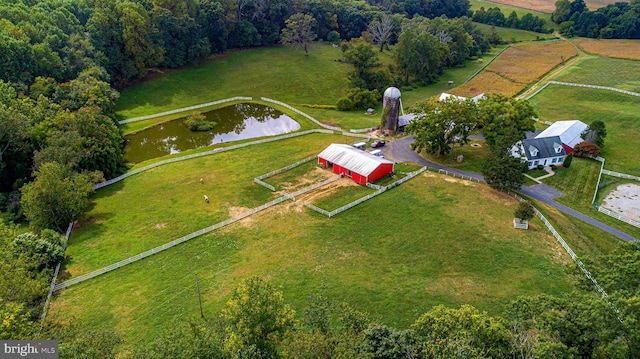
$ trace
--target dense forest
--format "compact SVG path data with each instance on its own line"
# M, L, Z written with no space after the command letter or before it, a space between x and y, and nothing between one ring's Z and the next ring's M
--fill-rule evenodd
M60 234L87 210L94 184L124 173L128 167L122 157L123 143L115 112L118 90L157 69L182 67L227 50L294 42L293 23L304 20L309 40L318 39L342 44L343 61L353 66L348 93L335 105L342 110L367 107L378 102L384 87L430 84L447 68L457 67L486 51L500 39L482 34L471 21L547 32L538 18L498 15L493 9L471 13L468 0L186 0L43 0L0 0L0 209L4 223L0 223L0 339L34 338L54 266L63 258L65 244ZM227 307L216 321L181 324L151 344L144 355L134 351L131 355L143 357L203 357L378 357L383 358L457 357L638 357L639 297L638 273L617 274L603 269L605 284L622 313L617 317L583 285L574 296L525 298L509 305L504 317L491 317L468 306L455 310L438 307L418 318L411 329L402 330L381 325L347 306L329 306L329 300L319 295L311 300L303 322L296 322L276 291L256 279L243 284L237 290L238 298L246 298L244 290L283 310L266 318L281 318L269 333L257 335L252 328L239 328L239 319L252 303ZM553 17L563 32L582 36L636 38L640 35L640 2L618 3L590 12L581 1L559 0ZM46 328L46 336L62 339L65 356L92 357L82 350L92 346L108 354L123 342L115 332L81 333L72 328ZM629 246L600 262L631 266L639 261L637 247ZM383 66L378 56L382 51L392 51L393 64ZM35 233L26 233L13 223L27 224Z
M617 2L598 9L594 11L590 11L583 0L560 0L556 2L556 9L552 15L552 20L559 25L559 32L566 36L576 36L607 39L611 38L622 39L640 39L640 0L632 0L631 3L621 2Z

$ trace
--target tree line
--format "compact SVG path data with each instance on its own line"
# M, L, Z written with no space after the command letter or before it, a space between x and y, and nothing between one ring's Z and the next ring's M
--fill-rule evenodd
M590 11L583 0L558 0L555 4L556 8L551 17L552 21L559 25L559 31L562 35L571 37L576 36L593 38L614 39L640 39L640 0L633 0L629 3L625 2L617 2L598 9L594 11Z
M482 7L474 12L472 17L473 21L495 26L512 28L526 30L541 33L551 33L553 29L546 27L546 21L543 19L530 13L526 14L520 18L515 11L511 12L507 18L499 7L490 7L487 9Z

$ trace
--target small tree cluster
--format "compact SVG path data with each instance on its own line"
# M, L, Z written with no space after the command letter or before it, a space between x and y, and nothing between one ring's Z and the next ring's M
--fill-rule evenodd
M206 116L201 114L194 114L189 116L188 116L184 123L191 131L200 132L205 132L210 130L214 128L216 124L214 121L207 121Z
M517 208L514 213L514 218L519 218L522 222L527 221L533 218L534 214L535 215L533 207L529 202L523 201L521 202L520 202Z
M577 157L583 157L594 158L600 155L602 151L599 146L591 142L583 141L575 146L573 150L573 155Z
M378 102L380 96L378 90L368 90L360 88L351 88L348 92L347 96L339 99L337 103L337 108L341 111L345 111L357 109L365 109L376 106Z

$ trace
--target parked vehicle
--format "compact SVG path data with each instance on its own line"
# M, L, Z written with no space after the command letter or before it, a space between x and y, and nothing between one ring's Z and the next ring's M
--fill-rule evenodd
M364 151L366 148L366 143L364 142L360 142L352 144L353 147Z
M371 145L372 148L376 148L381 147L385 145L385 141L383 140L375 140Z

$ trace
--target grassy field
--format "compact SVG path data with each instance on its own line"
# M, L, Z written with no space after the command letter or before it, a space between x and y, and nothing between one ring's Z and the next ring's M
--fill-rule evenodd
M640 159L637 154L640 147L640 98L604 90L586 89L556 85L551 85L530 100L537 111L541 119L549 121L568 120L579 120L588 124L596 120L601 120L606 124L607 134L602 156L607 159L606 168L611 170L634 175L640 175Z
M488 3L486 4L497 3L503 5L527 9L544 13L551 14L555 9L555 0L503 0L483 1L478 0L470 2L473 4L476 3ZM585 2L589 9L593 10L616 2L620 0L586 0ZM484 5L486 9L489 5ZM624 0L621 1L626 2L630 2Z
M65 266L66 275L74 276L100 268L217 223L274 199L275 195L258 185L253 184L253 178L318 153L330 143L346 141L342 136L313 134L260 145L260 152L251 147L180 162L155 168L98 191L94 197L93 207L74 229L67 252L69 259ZM202 197L206 194L210 198L210 204L205 203ZM200 178L204 179L204 184L199 183Z
M497 92L511 97L524 89L530 84L566 60L576 55L578 51L567 41L556 41L558 42L537 43L525 44L511 47L505 51L488 66L481 74L465 84L454 89L452 93L463 96L474 96L480 93Z
M467 303L495 314L500 312L503 303L520 295L559 294L569 291L571 286L563 267L570 259L539 221L533 219L529 231L513 230L511 221L518 201L485 186L426 172L412 180L331 219L308 210L299 203L286 202L218 231L192 240L177 247L97 278L66 289L54 298L49 319L55 322L73 321L86 328L117 329L132 344L150 339L174 319L199 314L194 274L198 275L206 317L211 318L223 305L232 289L241 278L258 275L281 287L288 302L301 313L309 295L324 289L325 295L337 302L346 301L389 325L404 327L434 305L458 306ZM96 208L100 208L120 191L126 191L129 199L110 220L116 222L116 217L127 218L130 225L143 218L136 208L131 208L145 192L177 193L190 186L163 171L182 173L184 178L198 178L205 167L220 180L237 165L231 163L220 165L195 160L179 169L166 169L127 179L121 189L96 197ZM229 206L251 206L259 200L247 197L270 197L268 191L250 182L247 175L237 175L244 186L240 193L247 201L228 203L212 203L210 207L223 207L210 214L190 216L191 221L210 223L215 215L223 217ZM174 221L195 207L201 212L209 211L198 197L195 203L185 201L172 208L161 207L145 222L153 224ZM270 165L266 157L252 152L257 159L239 152L232 156L240 167L262 174ZM99 231L79 244L79 233L73 233L69 251L88 242L103 252L119 252L119 248L106 245L108 233ZM230 189L224 182L208 195L222 199ZM272 155L289 156L289 146L265 150ZM122 246L134 241L133 235L119 241ZM155 233L163 231L152 226L145 229ZM158 211L173 217L168 220ZM175 227L172 222L164 229Z
M580 59L570 67L554 77L552 80L595 85L613 87L629 91L640 92L640 61L635 61L629 60L590 56Z
M484 7L485 9L499 7L503 13L507 18L512 11L516 12L519 18L529 13L535 16L542 18L547 22L547 26L551 27L555 26L550 17L550 12L547 13L536 9L533 7L526 6L531 2L536 0L527 0L522 4L524 2L517 0L512 1L506 0L498 1L476 0L470 0L471 10L474 11L478 10L480 7ZM541 1L545 0L537 0Z
M351 69L350 65L336 61L342 57L341 50L334 48L329 44L320 43L306 58L301 50L283 46L267 47L241 51L231 51L222 55L217 55L197 66L177 71L169 71L136 85L123 89L117 105L117 115L127 118L157 113L169 110L236 96L261 96L268 97L295 105L310 104L335 105L338 99L343 96L348 83L346 75Z
M640 40L605 39L598 39L578 38L580 39L571 40L585 51L591 54L600 56L618 58L636 60L640 60Z
M319 107L333 106L346 92L348 85L347 75L352 66L334 60L341 58L341 52L328 44L319 44L307 59L300 52L290 48L278 46L233 52L212 58L203 64L155 76L148 80L122 90L117 106L117 114L122 118L132 118L236 96L267 97L282 101L298 108L324 123L341 126L346 129L372 127L380 124L380 116L371 116L362 111L338 111ZM463 67L446 70L438 82L425 87L403 88L403 106L407 106L450 89L449 80L460 85L495 55L499 48L490 53L482 55L484 62L470 61ZM133 132L157 123L177 118L182 115L174 115L125 125L123 129L125 133ZM380 57L383 62L390 62L390 52L386 52ZM375 108L380 113L382 104ZM292 72L301 75L291 76Z
M515 43L516 42L528 42L533 41L553 39L558 38L553 34L548 34L538 33L530 31L510 28L500 27L495 27L495 31L502 39L505 42ZM474 22L475 25L485 33L489 33L491 26L486 24L478 23Z

